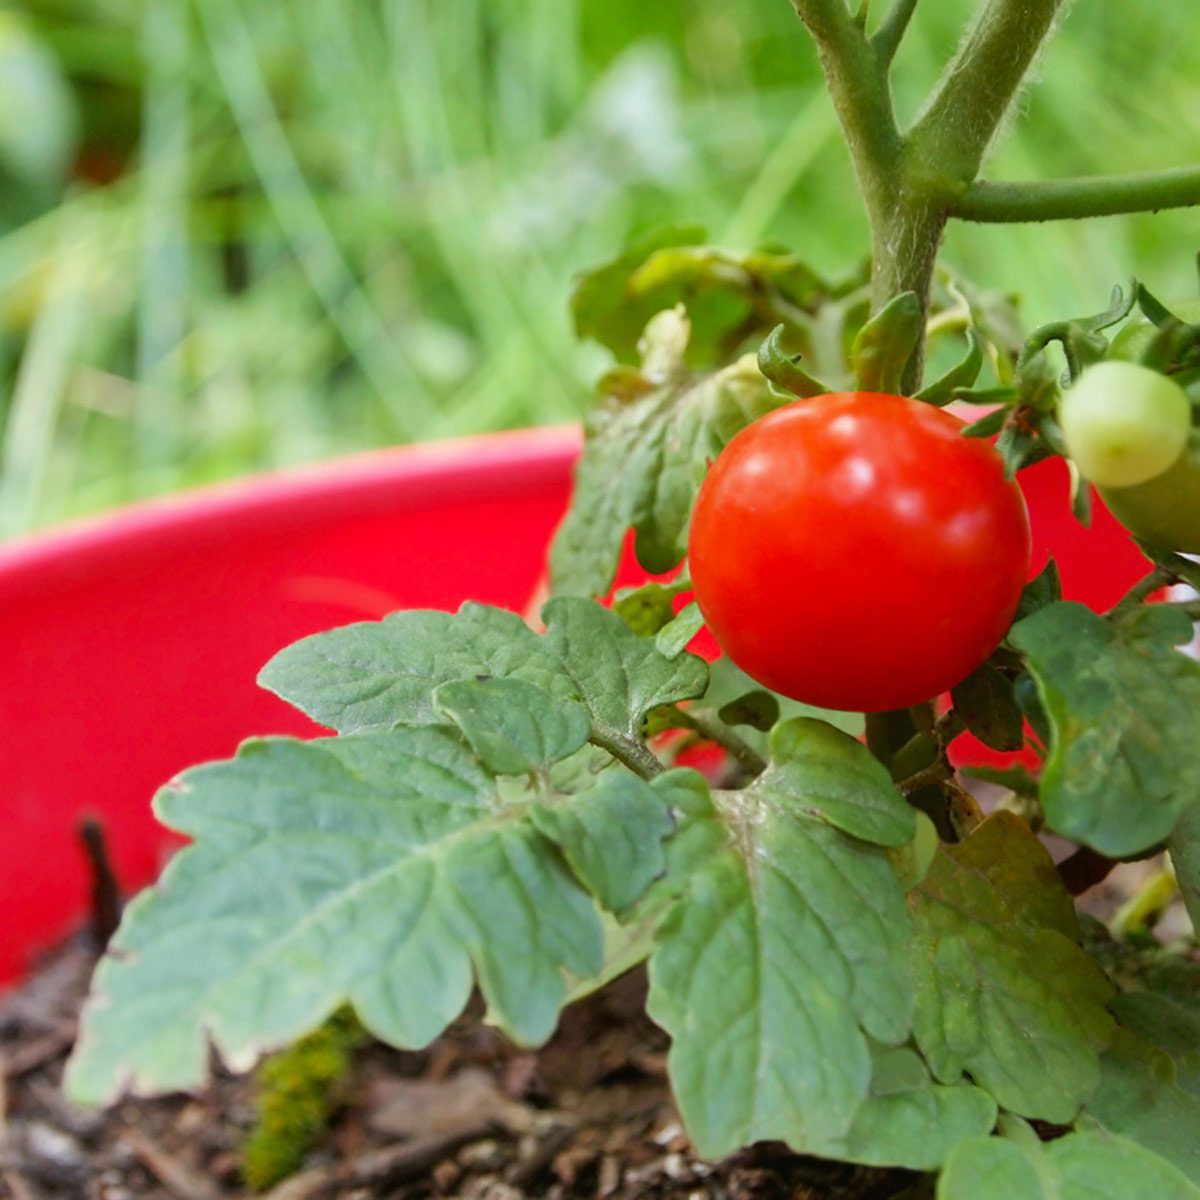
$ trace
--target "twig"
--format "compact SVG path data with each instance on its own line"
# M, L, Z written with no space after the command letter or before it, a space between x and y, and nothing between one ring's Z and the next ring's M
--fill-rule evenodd
M508 1182L521 1191L528 1192L548 1168L560 1150L564 1148L577 1131L576 1126L569 1124L563 1124L552 1127L547 1132L529 1156L513 1168L508 1177Z
M310 1200L329 1195L344 1195L349 1188L361 1185L391 1187L426 1176L438 1163L461 1147L490 1135L495 1127L490 1120L469 1129L460 1129L454 1133L391 1146L358 1156L353 1162L310 1169L293 1176L268 1192L262 1200Z
M35 1194L17 1172L6 1169L0 1177L10 1192L12 1200L37 1200Z
M51 1061L70 1048L75 1039L76 1029L74 1022L65 1022L52 1032L7 1054L0 1062L0 1076L14 1079Z
M219 1200L219 1190L209 1181L199 1175L147 1136L135 1129L126 1129L121 1135L121 1139L145 1166L171 1194L181 1200Z
M79 823L78 832L90 865L92 876L91 907L91 932L99 950L103 951L119 925L122 905L119 885L109 857L103 828L98 819L88 816Z

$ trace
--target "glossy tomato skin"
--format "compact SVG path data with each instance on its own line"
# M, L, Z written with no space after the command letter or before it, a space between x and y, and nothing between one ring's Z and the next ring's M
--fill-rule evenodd
M963 436L959 418L917 400L875 393L839 393L793 402L761 418L736 435L713 463L698 493L690 532L689 565L698 604L715 639L738 666L773 691L824 708L870 712L899 708L931 699L963 679L985 660L1007 631L1029 571L1030 533L1024 498L990 442Z

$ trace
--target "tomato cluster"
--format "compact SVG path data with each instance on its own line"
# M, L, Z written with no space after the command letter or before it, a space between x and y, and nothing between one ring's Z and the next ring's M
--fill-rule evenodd
M1064 396L1058 412L1067 448L1083 476L1094 484L1113 515L1134 535L1166 550L1200 553L1200 441L1193 429L1193 411L1190 397L1175 380L1140 364L1113 360L1089 366ZM1131 336L1123 345L1136 344Z
M853 391L796 401L761 418L734 437L711 466L697 497L690 534L689 561L697 602L714 637L735 663L768 688L819 707L863 711L889 710L929 700L957 683L987 659L1007 631L1029 571L1030 533L1024 498L994 448L985 440L963 437L961 420L926 403L894 395Z

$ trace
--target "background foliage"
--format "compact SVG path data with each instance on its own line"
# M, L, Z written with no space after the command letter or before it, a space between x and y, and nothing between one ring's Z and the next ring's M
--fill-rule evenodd
M374 445L574 418L582 412L603 354L574 342L565 302L574 272L613 255L632 235L670 220L700 220L715 240L740 248L781 241L826 273L847 271L866 245L865 218L848 204L850 170L810 44L783 0L314 0L284 5L253 0L16 0L0 10L0 535L208 479ZM1191 0L1127 6L1080 0L1011 139L989 169L993 178L1040 177L1169 165L1200 133L1200 40L1179 35L1196 21ZM1194 212L1046 227L953 227L945 258L970 277L1024 295L1029 324L1098 307L1132 262L1163 297L1195 294L1185 251L1200 245ZM973 0L924 3L900 54L901 114L930 84Z

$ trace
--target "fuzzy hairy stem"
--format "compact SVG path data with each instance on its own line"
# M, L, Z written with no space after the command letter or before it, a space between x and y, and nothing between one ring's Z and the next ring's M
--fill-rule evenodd
M589 739L592 744L606 751L640 777L648 780L665 771L663 764L643 742L611 729L594 724Z
M1037 54L1053 28L1066 0L988 0L968 31L911 131L911 141L918 159L930 174L969 184L976 177L985 154Z
M891 63L908 27L919 0L894 0L871 40L880 62L886 66Z
M1074 219L1163 210L1200 204L1200 164L1159 171L1032 182L974 182L949 204L951 215L968 221L1002 223Z
M792 0L794 9L814 40L836 112L843 129L868 211L874 225L876 213L888 208L894 197L896 178L902 166L902 141L893 110L886 67L860 25L851 17L842 0Z

